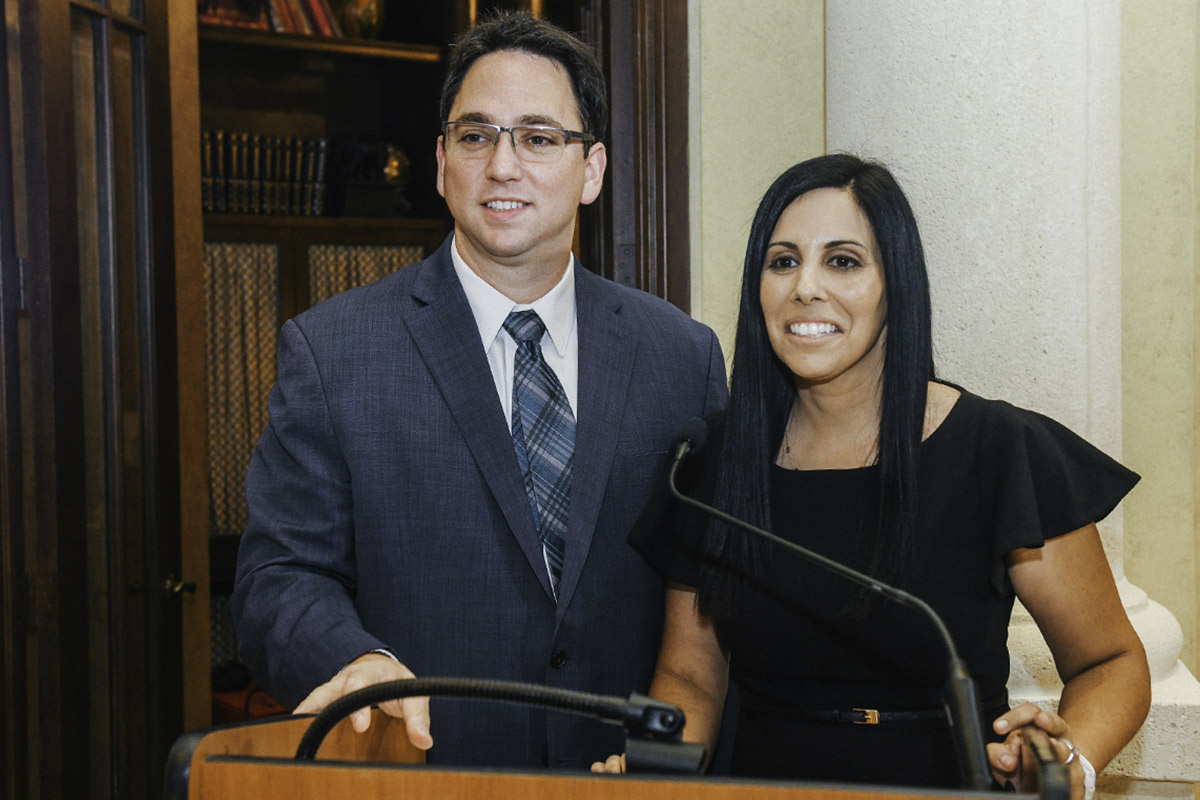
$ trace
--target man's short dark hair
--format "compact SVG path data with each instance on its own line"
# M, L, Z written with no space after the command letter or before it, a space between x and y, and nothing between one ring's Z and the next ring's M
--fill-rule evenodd
M440 99L440 115L442 120L449 120L450 109L460 90L466 74L477 59L494 52L521 51L553 60L565 69L571 82L584 132L594 135L598 141L603 139L608 115L606 84L603 72L593 50L576 36L545 20L537 19L525 12L501 12L480 21L475 27L464 34L453 45Z

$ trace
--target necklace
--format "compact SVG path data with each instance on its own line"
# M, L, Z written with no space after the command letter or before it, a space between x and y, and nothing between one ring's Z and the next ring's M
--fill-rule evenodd
M798 469L791 454L791 449L790 445L785 438L784 447L784 453L785 457L784 459L786 468L793 469Z
M791 440L793 438L794 418L790 416L785 431L783 441L783 462L780 466L789 469L796 470L801 469L792 455Z
M862 454L854 455L848 452L839 457L835 457L838 463L843 463L843 466L830 467L814 466L804 467L792 453L793 423L790 418L783 437L783 457L779 466L793 470L801 470L819 468L846 468L865 467L876 463L877 455L877 444L873 441L869 444L863 444ZM853 466L848 466L844 464L848 459L853 461ZM800 452L798 444L798 453Z

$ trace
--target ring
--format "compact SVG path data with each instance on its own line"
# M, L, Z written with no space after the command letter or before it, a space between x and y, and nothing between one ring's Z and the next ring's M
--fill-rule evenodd
M1067 758L1062 763L1068 765L1074 761L1079 754L1078 748L1069 740L1064 738L1058 738L1055 740L1069 747L1070 752Z

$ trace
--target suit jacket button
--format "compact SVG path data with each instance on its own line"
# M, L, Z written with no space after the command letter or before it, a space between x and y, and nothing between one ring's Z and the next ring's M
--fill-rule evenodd
M567 655L565 651L561 650L555 650L551 656L550 660L550 664L553 668L558 669L562 668L565 664L567 660Z

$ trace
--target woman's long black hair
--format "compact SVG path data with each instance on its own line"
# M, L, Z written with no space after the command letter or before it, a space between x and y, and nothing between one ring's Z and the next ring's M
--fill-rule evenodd
M760 299L761 277L770 238L783 211L801 195L818 188L844 188L853 195L874 231L884 276L887 311L881 413L877 452L880 486L879 532L872 558L872 575L890 581L901 575L910 556L917 499L917 463L929 381L934 375L931 339L931 310L926 267L916 219L902 190L885 166L839 153L810 159L788 169L767 189L755 215L746 252L729 399L713 501L719 507L762 528L771 529L770 474L796 393L793 374L774 352L769 340ZM762 574L766 544L714 522L706 534L705 550L716 561L706 568L700 594L702 612L724 618L734 613L744 582Z

